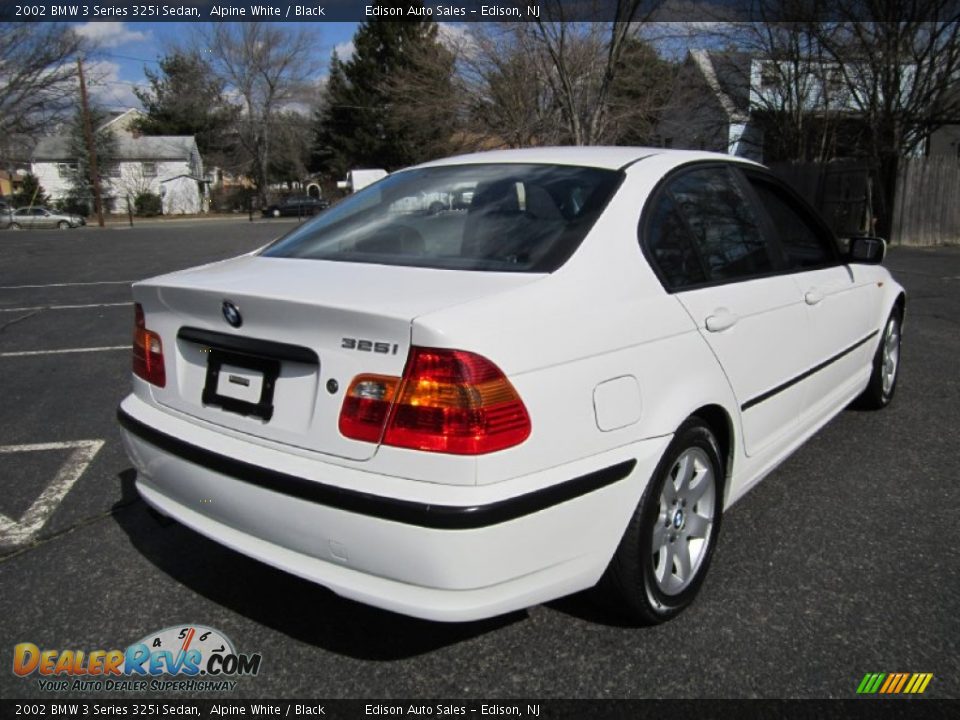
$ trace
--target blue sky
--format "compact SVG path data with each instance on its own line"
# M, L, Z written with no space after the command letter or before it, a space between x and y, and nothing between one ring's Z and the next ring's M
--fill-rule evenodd
M123 109L140 106L133 92L134 87L146 85L144 66L156 68L156 62L174 45L185 42L197 28L197 23L148 22L136 23L100 22L73 23L79 33L97 42L101 50L89 58L90 92L96 102L109 109ZM305 27L315 36L315 54L309 61L315 65L312 75L318 80L325 76L331 53L335 47L343 59L352 55L352 39L358 24L354 22L281 23ZM707 46L712 42L711 33L720 23L652 23L652 34L662 33L658 44L660 51L679 60L691 46ZM439 23L455 37L465 33L465 26L461 24Z
M96 79L91 84L91 95L102 105L110 109L119 109L139 106L132 91L134 87L145 85L144 66L155 69L157 60L165 55L168 48L188 38L196 24L163 22L151 23L92 22L73 24L79 33L99 43L101 51L90 57L90 74ZM300 23L316 35L317 50L314 61L317 65L315 74L318 79L326 75L329 57L334 48L349 53L349 45L358 23Z

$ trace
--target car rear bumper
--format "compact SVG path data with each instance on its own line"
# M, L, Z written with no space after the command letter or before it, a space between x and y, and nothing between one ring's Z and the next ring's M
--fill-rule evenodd
M200 533L253 558L325 586L344 597L421 618L445 621L467 621L520 609L591 586L603 572L669 437L644 441L535 475L485 486L447 486L379 475L318 459L304 457L228 435L157 408L131 394L118 411L127 451L138 469L137 488L148 504Z

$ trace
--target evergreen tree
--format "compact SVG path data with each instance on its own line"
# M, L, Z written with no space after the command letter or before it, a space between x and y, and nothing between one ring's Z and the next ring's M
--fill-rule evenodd
M610 126L605 140L621 145L649 145L655 143L657 125L663 109L670 101L674 86L674 76L679 66L661 58L653 46L637 38L626 38L624 42L619 61L615 67L616 73L610 87L607 112Z
M69 126L68 137L70 156L76 158L77 166L76 171L70 174L68 180L69 189L66 201L73 208L87 208L87 215L96 212L94 200L92 166L85 137L82 113L78 110ZM97 159L98 172L101 183L102 195L107 197L110 186L110 169L116 162L116 139L112 131L103 127L109 115L100 108L90 107L90 120Z
M24 178L22 185L12 196L12 206L16 208L33 205L38 206L49 204L49 198L46 194L35 175L28 173Z
M353 57L343 62L334 51L323 102L315 117L313 168L338 176L350 168L381 167L391 170L427 159L449 140L454 128L443 120L443 107L435 104L449 101L452 95L453 55L438 42L436 23L428 21L370 21L360 25L353 39L355 50ZM408 8L410 3L384 2L380 4Z
M145 135L195 136L200 153L204 158L211 157L211 162L219 162L230 144L231 128L237 116L237 111L224 97L224 81L214 74L209 64L197 52L176 50L159 61L159 71L143 69L150 85L149 89L134 89L134 93L143 105L146 115L135 122L134 127Z

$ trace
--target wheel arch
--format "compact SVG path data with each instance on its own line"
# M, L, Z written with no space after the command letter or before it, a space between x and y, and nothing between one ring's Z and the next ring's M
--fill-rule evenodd
M906 308L906 297L905 292L901 290L894 301L893 307L899 309L901 318L901 329L905 320Z
M724 506L729 495L730 484L729 480L732 476L735 455L736 439L734 422L729 412L719 404L709 404L699 408L691 413L689 417L697 417L705 423L714 435L719 446L721 457L725 464L724 471L724 486L723 490Z

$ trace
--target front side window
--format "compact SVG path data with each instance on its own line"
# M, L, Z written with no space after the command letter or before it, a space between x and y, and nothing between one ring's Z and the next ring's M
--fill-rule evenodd
M78 163L58 163L58 175L61 177L69 177L76 174L78 171Z
M153 177L157 176L157 164L154 162L142 162L142 173L144 177Z
M552 272L575 251L621 182L620 171L568 166L521 164L486 164L422 168L395 173L355 194L266 248L264 256L454 269L511 272Z

